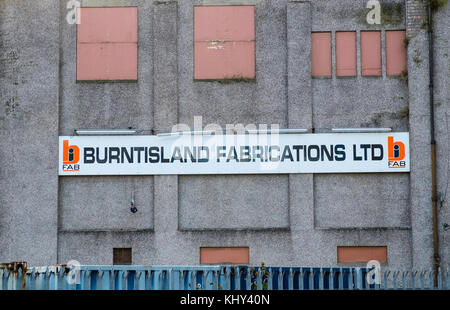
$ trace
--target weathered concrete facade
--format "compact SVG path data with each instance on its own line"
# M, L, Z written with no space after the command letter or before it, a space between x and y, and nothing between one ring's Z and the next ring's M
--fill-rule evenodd
M336 266L336 246L388 246L388 267L431 267L433 263L429 102L428 35L422 24L425 17L422 1L406 0L380 1L385 8L381 25L367 25L365 0L332 0L290 1L286 0L218 1L83 0L82 6L138 6L138 82L114 83L76 82L76 26L66 23L66 0L2 0L0 7L0 261L25 260L31 265L65 263L73 258L84 264L112 264L112 247L129 247L133 248L133 264L199 265L199 248L206 246L249 246L250 263L283 266ZM410 131L411 173L182 176L58 177L58 136L69 135L79 128L131 128L167 131L177 123L193 124L194 116L203 116L203 124L278 124L282 128L314 128L314 132L328 132L335 127L389 127L396 131ZM256 54L256 81L196 82L193 78L193 6L205 4L250 4L255 4ZM385 30L406 30L410 38L408 49L408 84L400 78L387 76L385 66L381 77L362 77L358 55L358 76L351 78L338 78L334 68L332 78L311 78L311 31L331 31L333 39L336 31L357 31L358 48L361 30L382 30L382 47ZM442 266L450 266L450 231L443 228L450 220L447 192L449 180L449 32L450 8L446 5L435 14L435 104L438 177L438 189L440 193L439 226ZM139 211L130 213L130 198L133 194ZM336 56L333 51L332 63L335 69ZM382 48L383 65L387 61Z

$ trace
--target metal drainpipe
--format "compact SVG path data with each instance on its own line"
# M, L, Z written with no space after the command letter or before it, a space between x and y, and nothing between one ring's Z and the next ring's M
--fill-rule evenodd
M433 224L433 239L434 261L434 286L437 287L438 283L438 274L440 266L439 246L438 225L438 216L437 203L438 199L437 190L437 180L436 157L435 123L434 114L434 70L433 35L433 9L430 2L428 5L428 30L429 52L429 89L430 111L430 132L431 140L432 182L432 202Z

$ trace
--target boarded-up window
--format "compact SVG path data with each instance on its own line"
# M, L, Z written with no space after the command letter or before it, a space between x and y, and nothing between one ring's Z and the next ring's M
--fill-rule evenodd
M376 260L382 263L387 262L387 246L338 246L337 251L337 263L356 263L367 262L371 260Z
M336 32L336 75L341 77L350 76L356 76L356 32Z
M114 248L113 251L113 264L116 265L131 265L132 263L132 249L130 248Z
M386 71L387 75L401 75L403 71L407 69L407 53L405 45L405 39L406 35L405 31L386 31L386 57L387 67Z
M137 80L137 7L106 7L104 8L81 8L81 22L77 27L77 80Z
M255 78L255 47L254 14L254 6L196 6L194 9L194 79L239 79L244 78L251 79Z
M200 247L200 263L203 264L249 264L249 247Z
M311 33L311 54L312 60L311 58L312 66L311 64L312 74L313 77L331 77L332 68L332 64L331 39L331 32L320 32L316 33Z
M380 76L382 73L381 48L381 31L361 31L361 60L362 76Z

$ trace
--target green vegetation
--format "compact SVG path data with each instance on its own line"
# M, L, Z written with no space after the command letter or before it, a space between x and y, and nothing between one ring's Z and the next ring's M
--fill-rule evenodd
M261 273L262 281L261 279L262 284L262 288L258 288L258 285L257 280L253 281L251 284L251 289L254 290L262 289L263 290L268 290L268 280L269 272L266 268L264 262L261 262L261 267L259 271L256 271L252 266L250 269L250 275L251 279L255 278L256 280L259 273Z
M419 56L421 56L420 51L416 49L415 51L415 55L413 57L413 62L418 65L423 61L421 57Z
M407 86L408 84L408 70L406 69L402 71L399 77L402 81L404 81Z
M396 26L401 25L404 19L404 5L399 3L382 3L381 6L381 24L384 25L389 25Z
M409 36L405 36L403 43L404 43L405 48L407 48L410 42L411 38Z
M430 5L433 10L438 10L438 9L447 5L448 0L425 0L426 2L426 6L429 7Z
M404 4L400 3L381 3L381 24L379 25L375 24L370 26L377 27L390 25L393 26L398 26L402 24L404 20L404 13L405 9ZM357 12L357 17L362 24L367 25L366 19L367 15L372 9L370 8L366 8L361 10Z
M217 82L221 84L225 84L244 83L254 83L257 81L253 78L245 78L241 76L237 75L236 75L229 77L225 77L222 79L198 79L195 81L206 82Z
M408 118L409 116L409 107L408 105L406 106L398 112L400 117L404 118Z

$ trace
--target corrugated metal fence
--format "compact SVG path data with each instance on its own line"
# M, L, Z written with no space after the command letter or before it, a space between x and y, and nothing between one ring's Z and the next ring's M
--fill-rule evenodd
M14 264L2 264L0 268L0 290L133 290L281 290L345 290L360 289L364 290L391 289L450 289L449 270L439 272L437 276L437 287L433 286L435 276L432 270L416 271L395 271L387 270L380 273L377 283L369 284L366 277L370 270L365 268L309 268L275 267L221 266L150 266L73 266L69 267L65 266L33 267L27 269L26 265Z

